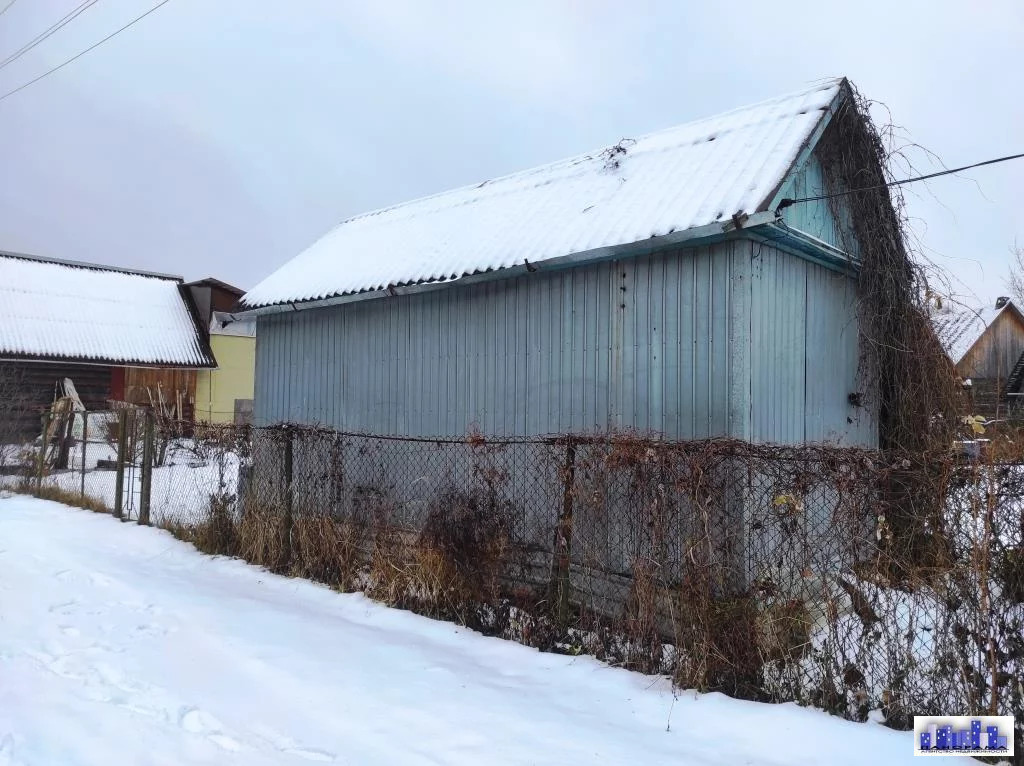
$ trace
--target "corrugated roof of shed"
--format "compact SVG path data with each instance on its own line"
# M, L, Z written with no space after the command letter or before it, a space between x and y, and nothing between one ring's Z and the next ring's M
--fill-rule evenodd
M840 91L843 80L831 80L810 89L610 146L603 150L348 219L251 289L242 300L249 307L314 300L408 284L456 279L463 276L634 243L764 210Z
M189 307L179 289L180 278L133 272L90 264L76 264L0 252L0 358L77 361L126 365L152 365L190 368L215 366Z

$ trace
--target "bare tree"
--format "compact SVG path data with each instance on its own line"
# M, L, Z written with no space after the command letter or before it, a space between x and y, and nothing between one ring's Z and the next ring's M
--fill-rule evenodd
M1018 247L1015 250L1010 267L1008 280L1006 285L1009 290L1014 301L1019 306L1024 306L1024 249Z

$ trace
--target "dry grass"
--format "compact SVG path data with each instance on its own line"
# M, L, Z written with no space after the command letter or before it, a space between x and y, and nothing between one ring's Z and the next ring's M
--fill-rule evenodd
M369 539L369 530L367 525L356 520L338 520L323 514L303 515L294 521L292 529L292 550L291 573L297 576L321 582L343 591L354 590L361 579L357 575L368 558L367 549Z
M45 484L38 488L33 482L26 483L22 482L10 487L11 490L22 494L31 495L41 499L51 500L66 505L80 508L98 513L112 514L112 510L103 500L87 494L83 495L77 491L71 491L55 486Z

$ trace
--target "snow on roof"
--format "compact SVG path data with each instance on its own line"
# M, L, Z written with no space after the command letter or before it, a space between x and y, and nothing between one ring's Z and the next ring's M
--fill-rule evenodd
M1012 303L1008 302L1001 307L968 308L963 306L944 305L941 309L933 310L931 317L936 333L947 354L954 364L958 364L965 356L986 330Z
M801 150L840 91L843 80L832 80L811 89L609 146L603 150L348 219L250 290L242 300L249 307L312 300L406 284L445 280L610 247L620 246L731 219L734 214L750 214L765 209Z
M179 278L109 269L102 266L51 261L33 257L0 253L0 358L52 359L186 367L207 367L215 364L205 347L190 310L179 290Z

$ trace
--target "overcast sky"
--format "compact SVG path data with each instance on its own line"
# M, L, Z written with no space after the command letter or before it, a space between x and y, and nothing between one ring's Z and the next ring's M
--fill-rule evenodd
M353 214L547 162L798 89L825 77L848 75L866 96L885 103L906 139L929 149L950 167L1024 151L1024 4L1021 0L804 2L606 2L599 0L488 2L293 0L173 0L127 31L41 82L0 102L0 249L116 264L252 286L339 221ZM927 255L956 277L955 291L987 301L1002 293L1012 247L1024 244L1024 159L908 188L910 210ZM155 4L156 0L100 0L50 39L0 70L0 96L103 37ZM18 0L0 19L0 62L79 4L81 0ZM911 154L921 173L939 168L926 153Z

